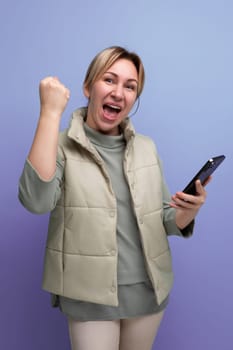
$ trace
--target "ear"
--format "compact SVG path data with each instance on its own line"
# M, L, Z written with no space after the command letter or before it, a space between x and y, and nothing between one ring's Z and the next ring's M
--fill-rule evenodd
M83 87L83 91L86 98L89 99L90 97L90 93L89 89L85 84Z

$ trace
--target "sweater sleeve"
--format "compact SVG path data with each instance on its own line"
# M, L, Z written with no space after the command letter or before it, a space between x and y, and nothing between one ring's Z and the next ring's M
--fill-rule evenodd
M163 203L163 222L165 230L168 236L169 235L175 235L179 236L188 237L192 236L194 228L194 224L195 224L194 220L182 230L177 227L175 217L176 213L176 209L171 207L169 203L170 203L171 199L171 195L170 193L164 177L161 162L158 156L158 159L160 167L162 179L162 183Z
M64 162L58 156L56 164L56 171L53 177L48 181L41 179L39 175L32 165L28 159L26 160L22 174L19 181L19 188L18 197L22 205L28 210L33 213L40 214L52 211L60 197L61 193L62 182L64 166Z
M183 229L181 230L177 227L175 219L176 211L176 209L171 207L169 205L171 198L168 188L164 180L163 181L163 222L167 235L174 235L186 237L190 237L192 235L194 227L194 220L188 225Z

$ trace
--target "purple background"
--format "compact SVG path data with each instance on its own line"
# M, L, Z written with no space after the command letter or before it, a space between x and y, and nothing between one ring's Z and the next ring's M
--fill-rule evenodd
M0 157L1 161L1 185L0 217L1 223L0 248L0 349L8 350L19 349L29 350L70 349L65 320L58 310L51 309L49 295L41 290L42 267L48 216L31 215L17 201L17 185L24 161L31 143L39 112L38 86L40 79L47 75L57 75L71 90L72 96L62 122L62 128L67 125L71 111L85 102L81 90L82 82L87 65L95 53L109 45L118 44L137 51L141 56L145 64L147 79L139 111L133 118L137 130L151 136L157 144L164 165L164 169L171 192L182 189L186 183L207 158L223 153L227 158L208 186L208 199L198 216L194 238L187 240L171 238L175 276L175 282L168 308L153 349L232 350L233 296L232 258L233 232L230 220L232 213L232 169L233 55L232 43L233 27L233 1L196 0L191 1L132 0L105 1L50 0L28 1L1 1L0 21L1 63L0 105L1 117Z

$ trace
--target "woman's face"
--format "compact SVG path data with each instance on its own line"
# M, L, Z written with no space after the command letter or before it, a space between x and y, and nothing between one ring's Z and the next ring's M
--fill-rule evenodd
M89 100L87 115L87 121L88 126L98 131L108 135L119 135L119 125L128 115L137 98L138 76L136 68L132 62L126 59L118 59L102 76L102 77L93 84L90 89L84 88L85 95Z

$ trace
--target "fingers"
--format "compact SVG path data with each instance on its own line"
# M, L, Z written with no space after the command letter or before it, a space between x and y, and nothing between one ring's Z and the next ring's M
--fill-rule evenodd
M40 81L40 87L43 89L59 89L65 93L67 97L70 97L70 92L68 88L63 84L60 81L58 77L54 76L49 76Z
M43 112L46 111L46 114L53 115L61 116L65 108L70 97L70 92L68 88L63 84L60 81L58 77L54 76L49 76L40 81L40 91L41 109Z
M190 199L190 198L190 194L186 199L186 196L184 197L182 192L177 192L176 194L172 196L172 202L170 204L172 207L177 208L194 209L197 205L193 200L193 198ZM191 197L195 197L193 196L191 196Z
M198 179L195 184L196 186L196 190L197 194L195 195L190 195L183 192L178 192L174 195L172 197L172 201L171 206L177 208L195 209L199 209L205 202L207 194L204 187ZM210 180L209 178L208 183Z
M196 196L200 195L205 194L205 190L203 185L202 185L200 180L196 180L195 184L196 190Z

